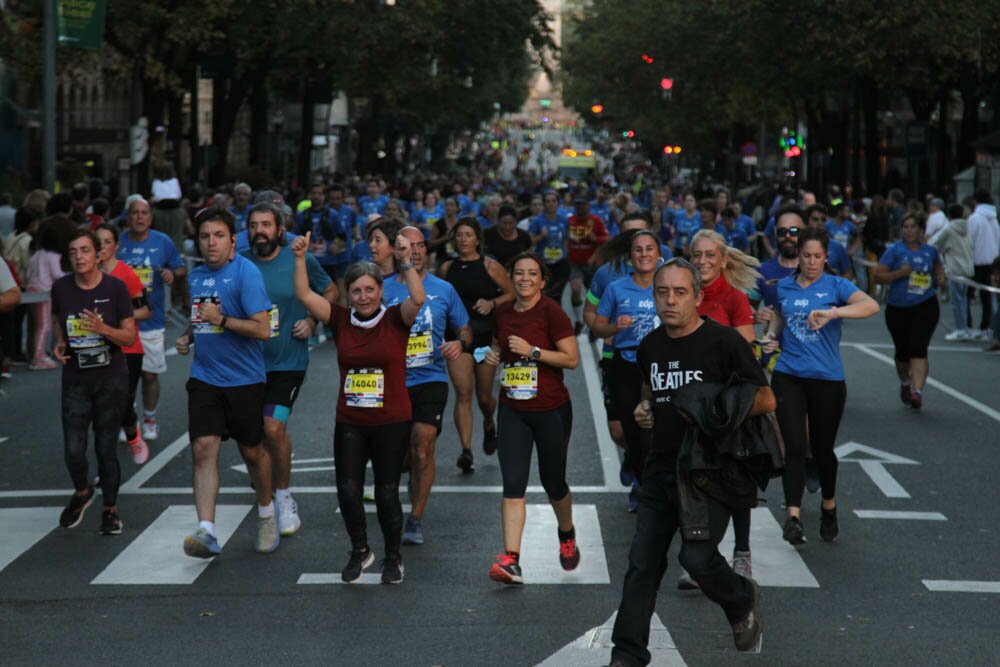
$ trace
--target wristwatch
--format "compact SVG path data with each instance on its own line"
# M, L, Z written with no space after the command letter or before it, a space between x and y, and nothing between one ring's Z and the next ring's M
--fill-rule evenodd
M531 354L531 359L536 360L540 359L541 351L541 350L538 346L534 346L532 349Z

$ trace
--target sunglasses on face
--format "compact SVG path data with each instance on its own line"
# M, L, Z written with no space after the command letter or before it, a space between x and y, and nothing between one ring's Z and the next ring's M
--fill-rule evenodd
M783 237L787 235L796 236L799 234L800 229L797 227L790 227L786 228L780 228L776 229L776 237Z

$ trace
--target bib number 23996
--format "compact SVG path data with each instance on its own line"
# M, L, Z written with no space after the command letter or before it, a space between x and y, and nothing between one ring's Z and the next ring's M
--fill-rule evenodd
M344 393L346 405L350 407L365 408L382 408L384 401L384 374L381 368L362 368L358 369L350 369L346 375L344 382Z

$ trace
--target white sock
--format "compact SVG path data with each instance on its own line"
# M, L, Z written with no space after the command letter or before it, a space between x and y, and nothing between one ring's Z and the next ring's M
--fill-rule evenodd
M143 413L145 419L155 419L156 413L155 409L151 411L149 410L145 410L144 408Z
M265 506L261 505L258 505L258 516L261 518L269 518L274 516L274 503L272 502Z
M207 532L213 536L215 536L215 526L214 522L210 521L199 521L199 527L204 528Z
M291 500L292 496L289 489L276 489L275 496L278 501L283 503Z

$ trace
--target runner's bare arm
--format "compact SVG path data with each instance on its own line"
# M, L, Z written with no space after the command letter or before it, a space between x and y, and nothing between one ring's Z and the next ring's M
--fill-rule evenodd
M295 256L294 285L296 298L304 305L311 316L321 322L328 322L332 313L333 304L324 297L312 291L309 286L305 256L310 242L311 232L307 232L304 236L297 237L292 243L290 247Z

